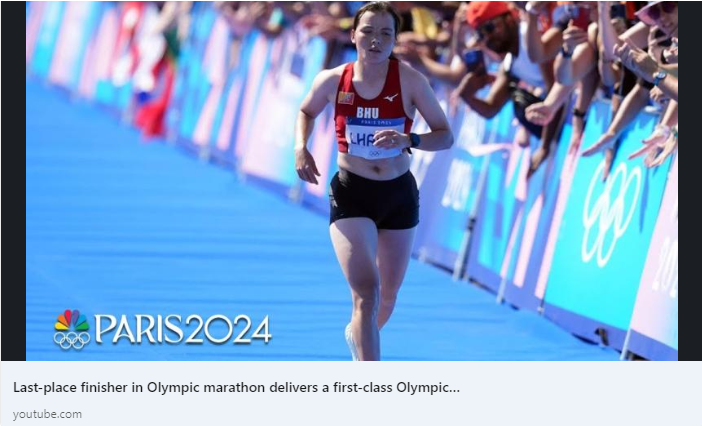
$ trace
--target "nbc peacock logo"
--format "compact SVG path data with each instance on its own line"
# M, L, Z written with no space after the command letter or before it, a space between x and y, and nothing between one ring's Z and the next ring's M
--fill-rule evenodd
M80 351L84 346L90 342L90 334L87 332L90 328L86 317L77 310L72 311L68 309L58 316L58 321L54 324L57 331L54 335L54 342L64 350L69 350L72 348Z

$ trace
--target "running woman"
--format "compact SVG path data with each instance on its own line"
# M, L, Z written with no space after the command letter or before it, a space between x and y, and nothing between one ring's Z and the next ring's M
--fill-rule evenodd
M353 304L351 322L346 328L346 339L354 360L380 360L380 330L387 322L392 312L409 262L415 230L419 220L419 195L416 181L409 170L411 149L434 151L451 148L453 138L448 122L426 77L391 56L401 22L397 12L386 2L372 2L357 10L350 36L357 49L358 61L320 72L315 79L312 89L301 105L296 129L295 165L299 177L304 181L318 185L316 164L307 147L315 119L330 101L334 105L338 153L337 159L339 171L332 179L330 187L330 231L332 243L342 270L350 286ZM421 135L410 133L412 118L418 110L432 131Z

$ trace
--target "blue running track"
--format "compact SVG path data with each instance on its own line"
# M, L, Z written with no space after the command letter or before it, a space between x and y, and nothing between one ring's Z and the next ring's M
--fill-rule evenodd
M329 242L328 219L263 190L237 181L233 172L201 162L171 145L143 142L136 130L120 125L111 115L82 101L72 102L63 94L28 80L26 87L26 350L27 360L342 360L350 358L343 335L350 315L350 295ZM412 260L393 318L382 333L382 355L388 360L617 360L617 352L586 344L540 316L495 304L493 295L465 283L454 283L446 272ZM96 345L94 314L135 315L197 314L204 318L220 313L232 319L239 314L249 315L255 328L266 314L270 318L271 341L253 340L252 344L227 344L131 344L125 339ZM89 318L93 340L82 351L60 349L53 341L55 319L66 309L78 309ZM226 334L222 320L211 327L216 338ZM243 329L240 322L233 334Z

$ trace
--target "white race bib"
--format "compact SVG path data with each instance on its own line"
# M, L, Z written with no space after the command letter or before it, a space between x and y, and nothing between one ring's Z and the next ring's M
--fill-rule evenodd
M397 148L387 149L373 146L375 131L388 130L394 130L400 133L404 133L405 118L382 119L364 118L346 117L346 139L348 146L348 154L371 160L390 158L398 156L402 154L402 148Z

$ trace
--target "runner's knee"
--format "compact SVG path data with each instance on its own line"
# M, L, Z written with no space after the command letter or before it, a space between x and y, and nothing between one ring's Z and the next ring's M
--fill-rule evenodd
M374 316L377 312L378 305L379 299L377 291L366 291L368 292L358 293L354 299L354 309L355 313L367 317Z

